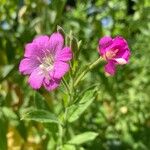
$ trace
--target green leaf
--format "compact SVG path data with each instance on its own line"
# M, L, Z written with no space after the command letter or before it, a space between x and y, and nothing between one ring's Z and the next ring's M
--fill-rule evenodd
M67 144L63 145L63 150L76 150L76 147L73 145L72 145Z
M81 115L88 107L93 101L95 97L94 96L95 91L93 90L88 90L90 91L86 91L82 98L78 103L73 105L68 108L68 121L71 122L72 122L78 119Z
M88 131L90 132L87 132L77 135L74 137L69 141L66 143L72 144L79 145L87 142L90 141L94 140L98 135L98 133L92 132Z
M24 114L21 119L25 120L29 120L45 123L59 123L58 118L53 114L47 111L43 110L34 110L30 111Z
M34 98L35 104L37 109L40 109L49 110L49 107L45 99L40 93L36 92L35 93L35 97Z
M7 117L7 121L8 120L10 124L15 126L19 124L19 121L18 116L14 113L15 112L10 109L12 108L4 107L3 106L2 110L5 117L6 119Z
M0 83L1 82L7 78L7 77L11 76L15 69L15 65L7 65L3 67L2 70L2 74L1 72L2 75L0 79Z

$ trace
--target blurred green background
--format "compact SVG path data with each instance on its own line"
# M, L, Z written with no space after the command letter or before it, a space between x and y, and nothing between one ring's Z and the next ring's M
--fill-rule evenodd
M50 34L56 30L58 24L68 33L72 30L74 35L80 40L82 40L81 51L78 68L85 65L89 62L94 60L99 57L97 50L98 42L99 38L105 35L115 36L120 35L127 39L132 53L130 63L124 66L118 67L115 77L105 77L102 66L99 66L90 73L79 88L80 91L89 85L99 84L98 94L95 100L82 116L76 122L71 124L68 128L70 134L63 137L67 141L72 135L91 130L99 134L93 141L77 146L73 146L65 150L150 150L150 0L31 0L0 0L0 150L56 150L53 146L55 142L56 127L52 124L47 126L40 123L20 120L22 114L24 110L35 106L33 91L27 83L27 78L19 74L18 69L18 64L24 53L24 45L32 40L38 34ZM45 98L45 102L48 106L50 111L57 113L61 109L62 105L59 99L66 95L58 91L63 90L62 86L53 92L40 91Z

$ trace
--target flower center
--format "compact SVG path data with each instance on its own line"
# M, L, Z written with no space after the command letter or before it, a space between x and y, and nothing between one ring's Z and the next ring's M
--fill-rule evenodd
M111 50L107 51L104 57L106 60L109 59L110 59L114 58L119 50L117 49L113 51Z
M44 74L47 75L49 71L53 69L54 59L54 57L53 56L49 54L50 55L47 55L39 61L41 62L40 67L41 69Z

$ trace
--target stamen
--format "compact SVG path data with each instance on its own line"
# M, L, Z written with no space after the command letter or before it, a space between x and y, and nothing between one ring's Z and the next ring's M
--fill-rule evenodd
M44 52L43 52L45 56L45 57L41 59L43 60L40 59L41 64L39 65L41 66L39 66L44 74L45 74L45 75L47 79L49 75L49 71L53 69L54 59L52 55L50 54L46 54L45 50Z

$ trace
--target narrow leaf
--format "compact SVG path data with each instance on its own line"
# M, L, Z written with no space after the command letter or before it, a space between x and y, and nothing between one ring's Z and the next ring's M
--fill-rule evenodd
M34 101L37 109L49 110L49 107L45 99L40 93L36 92L35 94Z
M72 145L67 144L63 145L63 150L76 150L76 147L73 145Z
M25 120L29 120L45 123L59 123L58 118L53 114L47 111L43 110L33 110L29 112L28 112L23 115L21 119Z
M89 132L91 131L87 132L77 135L74 137L69 141L66 143L72 144L79 145L87 142L90 141L94 140L98 135L97 133L93 132Z
M85 94L84 94L82 98L78 103L73 105L68 108L68 121L71 122L72 122L78 119L81 115L88 107L93 101L95 97L94 96L94 92L96 91L92 90L87 91Z

